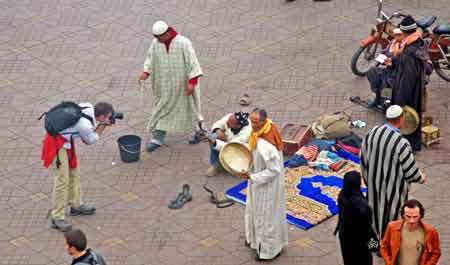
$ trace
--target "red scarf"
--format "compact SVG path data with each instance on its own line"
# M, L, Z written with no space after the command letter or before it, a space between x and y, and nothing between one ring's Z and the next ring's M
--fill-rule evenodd
M174 28L170 27L169 27L168 31L169 31L170 36L168 40L165 42L164 43L166 47L167 52L169 52L169 48L170 44L175 37L176 37L178 33L176 32Z
M48 134L46 134L44 138L41 156L41 160L43 160L44 167L48 168L56 157L58 152L63 146L67 141L63 136L59 135L55 137ZM73 169L77 167L77 158L75 149L75 145L76 144L72 143L71 149L67 151L68 158L69 162L69 168Z

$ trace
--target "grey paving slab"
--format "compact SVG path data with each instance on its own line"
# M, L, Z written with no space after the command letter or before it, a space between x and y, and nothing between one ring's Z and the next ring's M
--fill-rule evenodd
M151 82L146 82L144 94L140 94L137 79L151 41L151 26L154 20L165 19L178 31L192 40L204 72L201 80L203 112L207 126L228 112L265 107L277 125L292 122L307 124L323 112L346 111L354 118L366 121L369 127L356 132L363 135L370 127L383 121L382 116L347 102L350 95L366 97L370 94L367 80L351 75L349 61L360 40L366 36L375 20L376 2L371 0L334 0L329 2L269 0L41 0L0 0L0 122L3 126L0 132L0 244L1 264L67 264L71 261L64 248L62 234L48 228L47 214L51 206L53 180L52 171L43 169L39 160L43 133L42 123L36 120L41 113L62 100L87 101L110 101L127 117L105 133L101 142L93 146L78 145L84 201L97 205L97 215L71 218L75 226L86 231L90 246L103 253L109 264L148 265L194 264L199 265L258 264L253 258L253 253L244 246L244 207L238 205L225 209L216 209L201 186L206 183L215 189L224 190L239 182L237 178L222 174L210 179L204 175L208 165L208 146L204 143L193 146L187 144L188 134L169 135L166 146L151 154L142 153L140 162L127 164L120 161L117 138L125 134L141 135L143 145L148 141L147 122L152 110ZM439 229L443 253L440 264L450 264L450 199L448 195L450 167L449 143L450 131L450 85L433 74L431 80L429 113L441 131L441 143L417 154L417 159L429 178L425 185L412 185L411 196L422 201L427 208L426 219ZM270 264L286 264L331 265L339 263L340 255L333 234L336 217L306 231L289 226L289 244L282 256ZM450 23L447 0L385 1L386 10L398 10L418 16L439 15L439 23ZM195 198L180 210L169 210L166 204L180 192L184 183L190 184ZM244 93L251 95L252 105L243 108L237 102ZM374 264L383 264L377 258Z

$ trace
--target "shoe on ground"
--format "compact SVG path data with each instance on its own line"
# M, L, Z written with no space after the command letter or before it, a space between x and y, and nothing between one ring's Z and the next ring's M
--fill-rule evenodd
M192 145L197 144L207 139L206 134L204 131L198 130L192 135L191 139L189 139L188 143Z
M220 172L220 168L216 166L210 166L206 172L206 176L211 177L213 177L219 174Z
M183 184L182 191L183 194L187 201L191 201L192 199L192 193L190 189L190 186L187 184Z
M276 256L271 259L261 259L257 253L256 252L255 259L256 261L261 262L272 261L276 259L281 255L282 251L282 249Z
M185 192L180 192L177 197L168 204L168 208L171 209L180 209L188 202L192 200L192 195L186 197L184 193Z
M369 108L373 108L377 107L378 103L379 104L377 100L373 99L372 100L368 100L368 106Z
M58 230L62 232L66 232L71 230L72 229L72 225L67 221L63 219L53 219L52 217L51 222L51 228L57 229Z
M160 147L162 146L155 143L149 143L146 148L146 151L150 153L154 151Z
M88 206L88 205L83 204L78 207L71 207L70 210L70 214L71 216L86 215L91 215L95 213L96 212L96 208L92 206Z
M251 244L246 241L248 240L244 240L245 247L251 248Z

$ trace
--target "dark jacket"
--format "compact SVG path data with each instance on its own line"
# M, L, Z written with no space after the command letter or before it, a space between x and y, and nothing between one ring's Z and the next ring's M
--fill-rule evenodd
M99 254L90 249L87 249L85 254L84 255L77 258L72 261L71 265L79 265L83 264L96 265L106 265L106 263L102 256Z
M422 97L424 93L426 77L425 76L425 68L426 62L429 58L425 41L419 39L406 47L403 52L403 53L398 56L396 61L397 71L393 84L392 99L392 104L403 106L407 105L415 109L420 118L422 111ZM421 149L421 119L419 125L415 132L410 135L406 135L405 137L410 143L414 151L417 151Z
M339 217L335 233L339 232L339 240L342 254L345 265L372 265L372 255L367 246L371 233L370 227L371 223L371 210L366 199L360 191L361 177L358 172L357 175L348 177L344 175L344 186L338 197Z

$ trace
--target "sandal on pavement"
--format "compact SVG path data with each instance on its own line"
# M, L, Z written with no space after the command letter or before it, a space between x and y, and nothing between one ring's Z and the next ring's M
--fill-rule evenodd
M172 200L168 205L168 208L173 209L179 209L183 207L185 203L186 203L192 200L192 192L191 194L189 185L185 184L183 186L183 191L177 195L176 199Z
M234 203L234 201L230 199L225 196L225 193L221 192L215 192L208 188L205 183L205 185L203 185L203 187L210 195L210 202L216 205L217 208L226 208L232 206Z
M242 106L247 106L251 104L250 96L247 94L243 94L241 98L239 100L239 104Z

